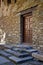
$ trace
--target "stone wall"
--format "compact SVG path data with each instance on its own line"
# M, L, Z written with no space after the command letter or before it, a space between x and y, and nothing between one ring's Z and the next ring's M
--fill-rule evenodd
M39 4L37 8L33 11L33 44L39 45L43 45L43 11L42 4L43 3Z
M0 28L6 32L6 42L8 42L13 43L11 42L15 43L16 41L16 43L20 42L20 19L19 15L14 15L16 16L4 17L0 20L1 21L0 24Z
M20 43L21 41L21 39L20 34L21 36L20 31L20 14L18 12L22 11L35 6L38 5L34 11L31 13L33 14L32 17L32 34L33 32L32 36L33 44L39 44L37 45L42 44L43 44L43 0L21 0L23 1L19 0L15 3L12 2L8 7L6 4L6 6L3 4L1 4L5 6L0 7L0 14L1 12L0 19L0 28L4 30L6 33L6 42L8 42L13 43L11 42L16 43Z

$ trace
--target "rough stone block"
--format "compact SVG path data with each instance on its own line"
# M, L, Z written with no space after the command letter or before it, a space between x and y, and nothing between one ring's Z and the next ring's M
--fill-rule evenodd
M32 46L26 45L21 44L23 45L21 45L17 44L19 45L15 45L15 47L20 48L32 49Z
M23 48L12 48L13 51L16 51L22 53L26 53L26 50L25 52Z
M0 65L14 65L14 63L7 59L1 56L0 57Z
M32 56L37 59L41 61L43 61L43 55L41 54L36 53L32 53Z
M1 53L0 54L6 57L8 57L12 56L12 55L1 50Z
M24 50L29 53L33 53L38 52L37 50L33 49L27 49L29 50Z
M16 63L22 63L33 59L33 58L29 56L29 57L22 58L18 58L14 56L12 56L8 58Z
M29 54L25 52L26 53L22 53L15 51L13 51L9 49L8 50L4 50L7 52L17 57L28 57L29 55Z
M8 49L12 49L14 47L10 45L4 45L4 47Z

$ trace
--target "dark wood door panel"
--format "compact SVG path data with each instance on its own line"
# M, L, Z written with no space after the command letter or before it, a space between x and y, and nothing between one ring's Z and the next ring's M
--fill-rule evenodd
M24 17L24 43L32 43L32 15L27 15L25 16Z

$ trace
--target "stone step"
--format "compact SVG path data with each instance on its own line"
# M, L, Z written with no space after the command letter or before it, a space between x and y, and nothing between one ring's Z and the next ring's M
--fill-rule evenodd
M4 51L0 50L0 55L2 55L6 57L8 57L12 56L12 55Z
M16 51L20 50L24 50L21 48L17 48L13 47L12 50Z
M23 58L21 57L25 57L29 56L29 53L22 53L15 51L13 51L9 49L8 49L4 51L8 53L9 53L15 56L19 57Z
M12 49L14 47L11 45L4 45L4 48L8 49Z
M33 49L27 49L29 50L25 49L25 51L29 53L33 53L38 52L37 50Z
M37 59L41 61L43 61L43 54L33 53L32 52L32 56Z
M34 58L30 56L23 58L18 58L14 56L10 56L12 57L9 57L9 59L16 63L22 63L33 59Z
M0 57L0 65L14 65L14 63L7 59L1 56Z
M21 53L25 53L27 52L23 50L25 49L19 48L12 48L13 51L17 51Z
M23 49L24 48L14 48L13 46L12 50L22 52L23 53L27 52L34 53L32 52L37 52L37 50L32 47L28 47Z
M23 48L32 49L34 47L27 45L15 45L15 47L19 48Z

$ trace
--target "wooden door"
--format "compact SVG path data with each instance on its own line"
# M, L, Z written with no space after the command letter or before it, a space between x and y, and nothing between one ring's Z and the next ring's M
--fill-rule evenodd
M31 14L27 14L25 15L24 16L24 29L22 30L24 30L23 34L24 38L24 43L32 43L32 15Z

